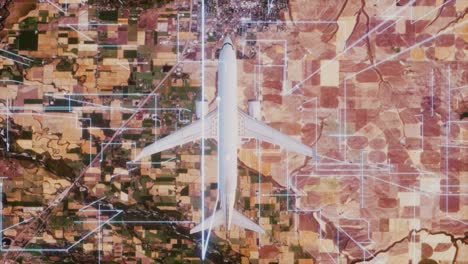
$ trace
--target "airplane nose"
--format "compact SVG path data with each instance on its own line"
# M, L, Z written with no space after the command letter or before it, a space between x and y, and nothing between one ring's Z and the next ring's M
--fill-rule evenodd
M232 41L230 37L228 36L226 36L223 42L223 46L224 44L228 44L232 45Z

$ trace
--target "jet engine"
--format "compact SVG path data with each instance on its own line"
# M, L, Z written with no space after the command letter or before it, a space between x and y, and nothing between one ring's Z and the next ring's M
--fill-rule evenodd
M205 98L205 100L197 100L196 103L196 113L197 119L201 119L202 117L208 113L208 102Z
M250 116L257 120L261 120L261 106L259 101L257 100L249 100L248 103L248 112Z

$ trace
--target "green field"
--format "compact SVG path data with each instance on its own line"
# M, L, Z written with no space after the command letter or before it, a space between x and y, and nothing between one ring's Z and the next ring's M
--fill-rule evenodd
M112 22L117 22L118 18L118 11L116 10L101 10L103 11L98 11L98 17L101 21Z
M38 34L33 30L25 30L20 32L19 38L18 40L19 50L36 51L37 51L38 47Z

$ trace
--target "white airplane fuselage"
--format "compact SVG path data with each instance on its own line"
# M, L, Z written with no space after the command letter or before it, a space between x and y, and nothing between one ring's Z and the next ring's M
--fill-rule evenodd
M234 208L237 186L238 170L237 153L239 141L238 132L237 82L237 67L236 52L230 39L228 37L224 42L219 56L218 75L219 117L218 115L219 135L218 142L219 150L218 163L219 181L218 185L221 202L221 206L223 211L226 229L229 230L230 225Z
M237 155L240 138L254 138L260 141L264 141L283 146L288 149L307 156L318 158L313 149L309 146L295 140L238 109L237 102L237 91L238 87L236 50L230 38L226 37L220 52L218 68L218 79L217 84L218 88L217 109L205 115L203 120L198 120L187 126L182 128L168 136L164 137L145 147L136 157L135 161L154 154L204 137L217 138L219 151L218 156L218 183L219 197L221 201L221 208L190 230L191 234L207 230L225 224L226 230L230 230L231 224L260 233L265 233L264 229L242 213L234 209L237 188L238 172L238 164Z

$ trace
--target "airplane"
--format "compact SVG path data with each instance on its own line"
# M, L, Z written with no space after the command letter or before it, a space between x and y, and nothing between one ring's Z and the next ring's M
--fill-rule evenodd
M218 104L219 108L212 111L204 116L204 128L202 124L202 120L197 120L169 135L160 139L143 149L136 157L135 161L159 152L200 139L202 135L202 127L204 131L204 138L217 138L219 152L218 166L220 174L218 177L219 195L221 202L221 208L210 217L206 218L204 225L199 224L190 230L191 234L203 231L207 229L223 225L229 230L232 224L260 233L265 233L264 229L242 214L234 209L238 174L238 168L237 151L242 138L253 138L285 147L290 150L318 159L312 148L272 128L237 108L237 69L236 50L230 37L226 36L223 42L219 57L218 72Z

